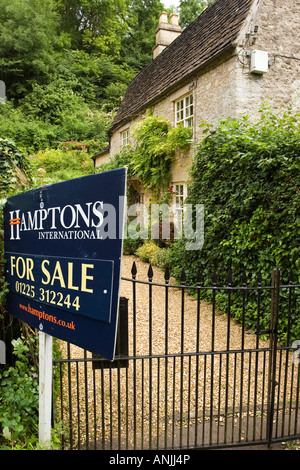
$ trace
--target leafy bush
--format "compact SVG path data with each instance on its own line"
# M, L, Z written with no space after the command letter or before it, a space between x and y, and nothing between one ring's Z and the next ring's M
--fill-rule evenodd
M206 281L211 284L212 274L216 272L220 282L226 282L227 272L230 267L237 283L241 282L244 271L249 282L255 282L259 271L265 284L269 284L272 268L279 267L282 271L284 279L288 279L290 269L294 269L294 282L299 280L300 256L300 245L299 241L300 227L300 135L299 114L288 111L277 114L265 106L260 111L260 118L253 122L247 117L221 120L216 128L209 126L204 130L207 135L199 145L191 172L192 181L187 202L193 204L204 203L205 215L205 236L203 249L199 251L185 251L185 240L175 241L170 250L170 263L173 268L173 274L178 275L184 265L189 282L196 282L198 270ZM295 312L294 335L300 334L299 312ZM280 334L282 339L286 332L286 322L282 320ZM254 326L255 322L254 317L248 321ZM248 311L254 311L253 305Z
M0 185L0 193L1 197L6 197L19 183L24 184L28 181L29 173L29 167L27 158L24 152L19 148L16 145L13 141L6 139L0 138L0 172L1 176Z
M143 240L141 238L133 239L129 237L128 237L124 239L123 244L123 254L127 255L131 255L136 254L137 249L143 244Z
M37 442L38 418L38 377L37 370L30 363L28 355L29 349L28 345L19 338L18 340L13 340L14 352L17 358L14 367L0 369L0 386L1 390L0 401L0 428L1 432L0 443L0 449L7 448L8 443L10 448L14 448L18 440L17 448L21 448L25 441ZM6 442L1 448L1 440Z
M139 247L136 251L137 256L144 262L148 262L163 269L166 267L168 260L168 252L166 248L161 248L152 241L146 241L143 245Z
M103 110L91 108L81 97L73 94L70 88L59 96L59 89L55 90L55 85L49 90L45 87L36 87L34 92L27 97L17 109L11 102L7 101L5 105L0 105L0 136L8 138L32 152L47 148L58 148L62 142L74 140L78 141L89 140L94 141L97 135L98 146L97 151L104 147L107 141L107 131L112 119L112 114L104 112Z
M93 173L93 162L84 145L86 144L71 142L65 144L65 146L71 148L71 150L56 149L48 149L42 150L30 156L31 167L36 179L36 184L39 186L45 184L53 183L87 175Z

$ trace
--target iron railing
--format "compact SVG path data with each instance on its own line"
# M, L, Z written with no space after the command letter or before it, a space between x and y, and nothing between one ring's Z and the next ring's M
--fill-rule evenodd
M219 286L214 275L212 285L186 286L184 270L179 285L171 279L168 269L156 283L152 266L148 268L147 280L138 280L136 264L133 263L131 278L122 278L122 291L128 299L121 302L119 336L120 342L115 361L111 363L68 344L62 344L64 357L54 361L60 384L60 392L55 395L55 421L62 424L62 448L67 449L187 449L266 444L300 437L298 414L300 376L298 363L291 343L300 285L289 281L285 284L280 281L280 270L273 270L271 284L263 285L260 277L255 285L250 286L244 277L240 286L235 286L230 275L226 286ZM249 329L249 315L256 318L256 328ZM278 338L278 324L284 322L283 335Z

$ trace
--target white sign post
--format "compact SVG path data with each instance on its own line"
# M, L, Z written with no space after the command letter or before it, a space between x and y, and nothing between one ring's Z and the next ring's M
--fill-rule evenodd
M52 357L53 337L40 331L39 334L39 442L45 445L49 444L51 440L51 426L52 404Z

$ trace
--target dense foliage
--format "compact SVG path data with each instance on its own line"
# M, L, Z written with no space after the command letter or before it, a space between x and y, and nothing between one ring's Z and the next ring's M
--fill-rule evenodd
M155 44L155 32L160 12L165 8L159 0L119 0L115 1L39 0L14 0L7 2L0 0L0 79L6 83L6 104L0 106L0 137L14 140L17 145L36 151L49 147L55 148L65 141L97 139L98 143L97 152L107 144L107 131L115 111L118 107L128 84L138 72L152 60L152 50Z
M189 25L192 21L198 17L206 7L212 4L216 0L180 0L180 25L184 28Z
M71 141L65 143L61 148L55 149L47 149L38 152L30 156L29 158L34 177L35 185L40 186L47 184L55 183L83 176L94 173L94 167L88 147L90 142L86 144Z
M6 354L7 366L0 366L0 449L21 448L27 442L33 438L37 441L38 400L37 381L36 369L29 359L32 349L24 343L20 338L16 340L21 334L22 328L19 321L15 319L7 312L5 303L8 287L5 281L4 271L5 267L4 254L3 219L3 207L5 203L6 197L29 188L32 183L31 174L26 153L16 146L14 142L6 139L0 139L0 339L6 343Z
M1 390L0 401L0 428L2 431L0 434L0 450L7 449L22 449L26 442L27 449L29 444L36 445L38 440L37 436L38 422L38 378L36 369L31 363L29 354L30 349L20 337L18 340L13 340L14 352L16 359L14 366L4 369L0 368L0 386Z
M68 141L97 140L97 152L105 147L108 140L107 131L116 110L120 104L129 83L139 71L151 62L159 15L165 8L161 0L104 0L100 2L96 0L13 0L9 2L0 0L0 80L5 81L7 97L5 105L0 105L0 137L12 139L18 145L35 152L47 148L56 148L63 142ZM185 23L195 18L202 10L206 3L201 0L197 1L192 5L182 4L182 13Z
M188 281L195 283L199 271L206 283L211 284L213 273L217 272L219 283L226 283L226 273L231 269L236 283L241 285L244 273L249 283L256 282L259 271L264 283L269 284L272 269L276 267L281 269L283 279L288 282L291 268L294 273L294 282L300 280L300 115L291 112L273 113L270 109L262 107L259 118L254 122L247 117L222 120L217 127L209 127L204 131L208 134L199 145L191 173L193 181L189 190L187 202L193 204L204 203L205 213L205 237L203 249L199 251L186 251L184 240L176 241L171 247L169 261L178 277L183 265L185 267ZM299 336L300 332L299 312L295 311L295 322L294 333ZM254 304L252 309L248 309L249 325L254 324L256 315ZM284 337L284 325L282 324L281 337ZM236 316L239 317L240 311L236 310Z
M127 146L109 162L100 167L100 171L116 168L123 166L127 166L129 176L138 176L145 189L151 189L157 198L161 198L169 186L171 174L170 172L171 164L174 159L176 151L180 149L185 150L189 147L192 134L191 129L182 127L172 128L171 124L166 118L158 116L153 116L150 112L146 118L135 126L132 132L134 144Z

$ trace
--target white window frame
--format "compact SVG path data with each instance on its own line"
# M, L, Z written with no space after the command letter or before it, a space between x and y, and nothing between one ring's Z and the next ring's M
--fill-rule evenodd
M130 141L130 136L129 129L125 129L125 130L121 132L121 148L123 148L129 145Z
M178 183L173 183L172 187L174 196L173 210L175 226L177 227L177 230L182 231L183 227L183 223L184 203L187 196L187 183L183 182L176 182Z
M175 128L181 125L184 127L189 127L193 128L194 122L194 98L193 93L191 93L181 98L175 102Z
M179 210L181 211L183 210L183 206L185 199L187 196L187 187L186 183L176 183L173 185L174 191L174 204L175 210Z

